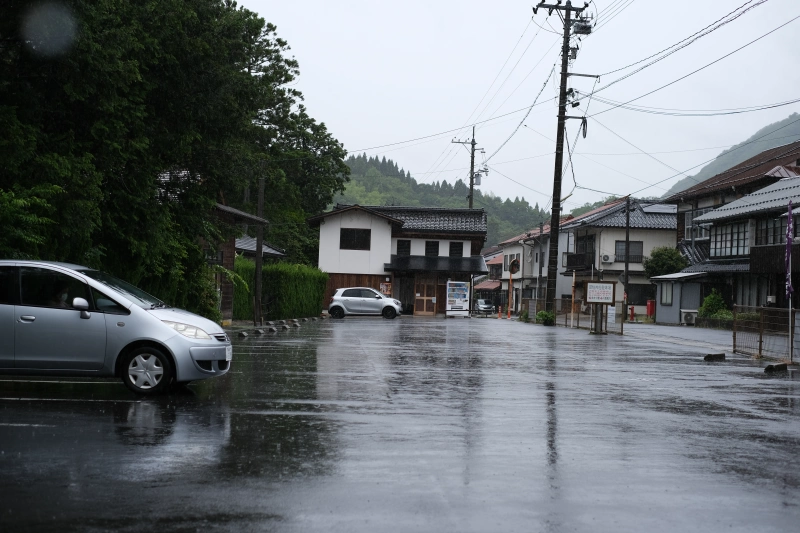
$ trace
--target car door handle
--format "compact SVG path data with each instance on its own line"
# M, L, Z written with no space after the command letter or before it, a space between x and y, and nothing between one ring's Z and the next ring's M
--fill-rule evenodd
M31 315L23 315L21 316L20 317L20 322L31 322L35 321L36 317Z

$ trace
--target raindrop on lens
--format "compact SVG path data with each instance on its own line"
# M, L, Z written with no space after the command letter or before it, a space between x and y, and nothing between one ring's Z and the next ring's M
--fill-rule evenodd
M21 31L26 45L34 54L44 57L55 57L67 53L73 44L76 36L77 25L70 9L61 2L42 2L35 4L28 9L23 18Z

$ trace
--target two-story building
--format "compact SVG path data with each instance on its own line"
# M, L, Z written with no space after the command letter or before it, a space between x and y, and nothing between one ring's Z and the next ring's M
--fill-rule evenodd
M628 261L628 303L636 307L636 313L644 313L647 300L655 298L655 289L648 280L643 270L643 261L655 247L674 246L676 227L675 206L631 200L629 218L626 214L626 201L621 198L566 222L561 228L565 239L564 248L560 248L564 267L557 284L557 298L571 298L573 278L576 284L576 299L583 299L583 282L591 280L617 281L616 298L620 303L624 299L623 279L626 256ZM628 249L626 249L626 224L628 228Z
M800 141L791 143L764 151L704 181L666 198L664 202L677 205L677 247L692 265L702 262L709 258L710 232L708 224L699 223L697 219L704 214L772 184L783 178L794 176L800 172L797 168L800 163Z
M320 227L319 268L329 274L326 302L337 288L357 286L371 287L402 302L405 313L432 316L446 311L446 283L448 279L455 281L471 281L473 275L484 275L489 272L480 253L486 239L487 217L484 209L462 209L386 206L338 205L332 210L308 219L309 225Z

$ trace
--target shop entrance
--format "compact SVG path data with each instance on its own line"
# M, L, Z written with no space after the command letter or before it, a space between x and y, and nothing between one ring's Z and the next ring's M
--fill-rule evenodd
M421 316L434 316L436 311L436 300L437 276L429 274L417 274L415 281L415 297L414 314Z

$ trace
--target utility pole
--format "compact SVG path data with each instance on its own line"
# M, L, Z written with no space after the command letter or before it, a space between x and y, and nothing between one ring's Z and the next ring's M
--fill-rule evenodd
M469 204L469 209L473 208L474 187L475 175L475 171L474 166L476 146L475 133L475 126L473 125L471 141L459 141L453 140L452 143L465 144L463 145L470 144L470 163L469 186L469 194L468 198Z
M539 255L538 253L539 270L537 280L537 312L540 311L538 307L539 303L542 299L541 294L540 279L541 281L544 260L543 249L543 222L540 222L539 227Z
M559 99L559 105L554 174L550 234L547 284L545 306L545 310L552 311L556 293L557 272L558 266L558 239L561 211L561 188L564 147L564 129L566 117L568 65L570 53L569 43L571 34L572 14L580 14L589 5L579 8L572 7L571 1L567 0L566 5L554 4L545 4L542 0L533 10L535 15L540 8L548 8L550 15L554 10L563 11L564 27L562 46L562 57Z
M628 295L629 271L630 249L629 231L630 229L630 196L627 196L626 201L626 223L625 244L625 248L624 279L623 286L624 290L623 297L623 315L622 320L623 324L627 320L628 306Z
M254 299L254 325L258 326L262 324L261 306L262 288L262 273L263 253L262 249L263 241L263 226L259 223L256 229L256 253ZM257 206L257 216L263 219L264 195L264 179L262 176L259 180L259 188Z

